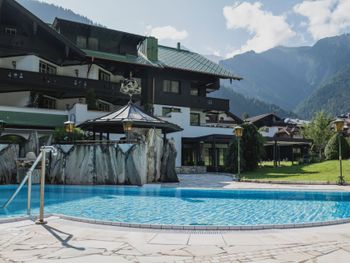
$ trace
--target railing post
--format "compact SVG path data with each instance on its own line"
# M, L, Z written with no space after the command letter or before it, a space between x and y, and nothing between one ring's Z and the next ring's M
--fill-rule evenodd
M36 221L36 224L45 224L48 222L44 221L44 200L45 186L45 182L46 164L46 150L47 149L43 148L41 150L42 155L41 166L41 173L40 192L40 211L39 220Z
M27 215L30 216L31 214L31 193L32 189L31 191L32 185L32 172L29 172L28 177L28 183L27 181L28 186L27 201Z

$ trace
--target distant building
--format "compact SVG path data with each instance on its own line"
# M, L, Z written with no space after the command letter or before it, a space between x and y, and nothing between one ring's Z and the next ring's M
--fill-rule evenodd
M159 117L182 127L183 131L172 134L178 151L176 166L204 165L213 170L219 170L224 164L224 157L231 139L234 126L242 122L238 117L229 112L229 100L212 98L207 95L220 88L220 79L240 80L241 79L215 63L196 53L183 49L179 43L175 48L159 45L156 38L143 36L65 20L57 18L51 27L13 0L2 0L0 6L0 118L6 122L6 128L0 140L4 141L10 134L27 138L31 130L38 130L41 136L49 135L56 127L61 127L65 121L73 117L77 124L101 116L126 104L130 98L120 92L121 81L132 75L139 83L142 89L141 95L134 98L136 103Z
M308 122L306 121L287 118L283 119L272 113L247 118L245 121L255 125L261 134L265 139L265 148L266 154L265 159L274 161L275 165L282 160L295 161L304 157L308 153L308 149L312 141L304 138L301 133L302 126Z

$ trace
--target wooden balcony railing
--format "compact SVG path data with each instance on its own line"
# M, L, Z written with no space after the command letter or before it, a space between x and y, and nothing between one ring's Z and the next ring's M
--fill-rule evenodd
M111 98L128 99L128 97L120 92L120 84L118 83L104 81L57 75L46 74L35 72L2 68L0 68L0 92L30 91L46 92L52 94L57 94L57 96L64 98L66 97L85 96L88 90L92 88L95 92L97 97L111 101Z

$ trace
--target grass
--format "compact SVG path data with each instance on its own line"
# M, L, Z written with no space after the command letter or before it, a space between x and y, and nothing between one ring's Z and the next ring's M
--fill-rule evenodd
M280 181L289 181L322 182L337 183L339 175L339 161L324 161L326 162L312 164L302 165L293 165L289 162L282 162L280 167L274 168L272 163L263 163L263 165L255 171L242 173L242 178L245 179L255 180ZM350 182L350 160L344 160L343 163L343 175L346 182Z

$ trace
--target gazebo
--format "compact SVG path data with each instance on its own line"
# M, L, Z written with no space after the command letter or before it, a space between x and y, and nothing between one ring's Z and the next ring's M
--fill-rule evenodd
M103 134L107 134L107 140L110 134L121 134L131 130L131 127L135 128L139 128L160 129L164 135L168 133L178 132L184 130L180 127L172 123L163 120L150 114L146 113L140 108L130 101L127 105L114 112L108 114L104 116L94 119L86 121L78 126L80 128L84 130L93 132L94 140L96 136L96 132L100 134L100 140Z

